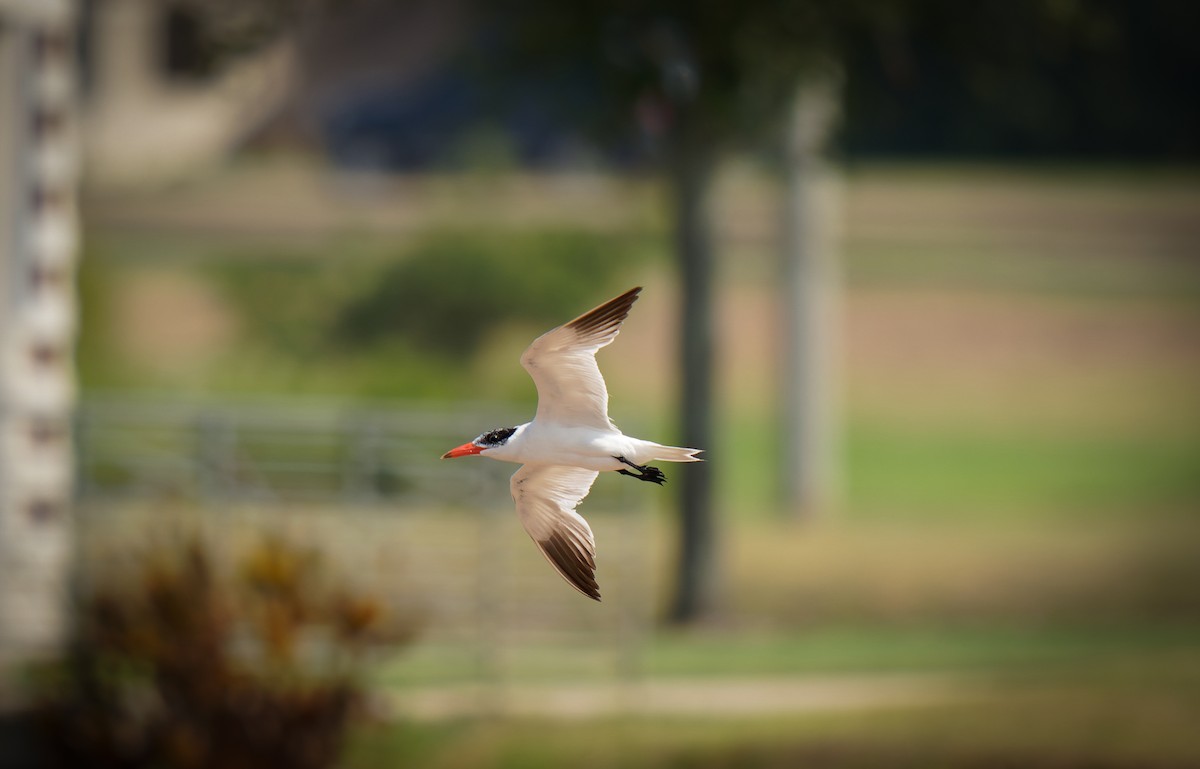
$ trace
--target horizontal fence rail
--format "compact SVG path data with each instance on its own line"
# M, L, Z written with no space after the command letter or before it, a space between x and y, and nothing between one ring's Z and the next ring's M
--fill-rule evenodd
M202 403L90 398L83 402L77 416L78 490L84 500L170 496L213 502L246 501L375 503L399 500L464 503L482 495L482 487L504 473L489 463L442 463L441 453L490 427L524 422L509 408L478 407L441 411L412 406L384 407L342 406L317 403Z

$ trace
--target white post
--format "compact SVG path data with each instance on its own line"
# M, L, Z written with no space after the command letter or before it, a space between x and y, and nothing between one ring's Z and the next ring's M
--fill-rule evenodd
M780 268L780 287L782 308L781 403L781 500L783 508L798 518L810 518L830 510L838 502L839 471L837 459L839 448L838 410L839 298L841 289L836 240L839 212L838 177L823 156L827 140L836 121L840 91L836 75L808 80L796 91L786 134L786 176L783 211L783 251Z
M77 237L75 188L78 163L75 102L74 4L66 0L0 0L0 674L11 672L14 666L56 650L64 638L67 624L66 604L72 549L72 415L74 400L73 345L76 323L74 281Z

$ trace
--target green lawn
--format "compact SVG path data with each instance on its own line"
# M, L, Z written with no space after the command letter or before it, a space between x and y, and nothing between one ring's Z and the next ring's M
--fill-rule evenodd
M861 418L852 420L844 431L841 457L845 513L857 520L888 519L902 512L904 520L953 521L1022 519L1030 523L1050 519L1086 520L1131 516L1146 520L1196 511L1195 501L1200 498L1200 432L1181 432L1173 428L1096 435L1046 431L1032 424L1025 429L985 424L920 424L902 421L891 423ZM773 478L778 425L772 419L730 419L724 428L728 441L718 475L726 501L722 507L735 516L756 519L774 509L776 487Z
M747 677L780 677L861 673L936 672L1031 676L1050 670L1057 676L1078 670L1089 670L1133 658L1174 657L1184 659L1200 654L1200 624L1185 621L1141 626L1135 623L1078 625L981 624L963 626L923 624L905 625L872 624L855 627L821 625L807 630L694 633L659 631L646 640L621 674L630 680ZM621 664L609 650L543 642L534 646L505 649L504 682L533 683L569 676L571 680L610 680ZM424 645L409 653L402 653L377 670L375 682L387 688L457 684L478 679L481 665L474 648L450 645Z
M684 634L656 638L647 646L644 673L655 676L768 676L863 672L933 671L990 672L1012 675L1035 673L1051 667L1059 670L1100 665L1129 656L1151 656L1157 654L1200 653L1200 625L1185 624L1143 627L1133 625L1080 627L994 626L956 627L879 625L855 628L819 627L784 635L754 634L709 637Z
M688 767L692 769L780 769L798 766L867 769L893 767L1129 767L1186 767L1200 762L1200 741L1193 728L1200 715L1200 651L1181 643L1073 656L1069 665L1011 666L977 682L973 693L946 704L767 717L718 719L689 717L643 716L636 719L567 720L505 719L381 725L358 732L346 760L347 767L417 766L435 769L458 767L501 767L508 769L543 767Z
M944 432L915 433L865 426L850 433L847 461L852 470L849 479L849 503L853 509L868 511L899 508L936 517L993 516L999 511L1037 517L1059 513L1091 519L1098 515L1126 515L1153 516L1155 511L1184 509L1200 496L1200 436L1181 438L1147 436L1140 438L1033 438L1017 435L997 435Z

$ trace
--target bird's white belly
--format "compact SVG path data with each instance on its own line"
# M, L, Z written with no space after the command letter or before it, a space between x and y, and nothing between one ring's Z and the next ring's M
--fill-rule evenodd
M524 434L514 461L525 463L567 465L601 471L613 471L625 466L614 457L631 455L635 449L635 441L617 431L605 431L587 427L542 426L534 422Z

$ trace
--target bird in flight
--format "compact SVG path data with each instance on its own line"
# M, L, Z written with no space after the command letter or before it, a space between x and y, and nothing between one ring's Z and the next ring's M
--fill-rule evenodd
M608 417L608 390L595 358L596 352L613 341L642 289L637 287L540 336L521 355L521 363L536 384L538 403L534 419L526 424L492 430L443 454L443 459L477 455L523 465L510 479L510 490L522 525L552 566L578 591L599 602L599 587L595 577L595 542L589 524L575 510L588 493L599 472L611 471L661 485L666 481L664 473L649 461L699 462L699 449L668 446L624 435Z

